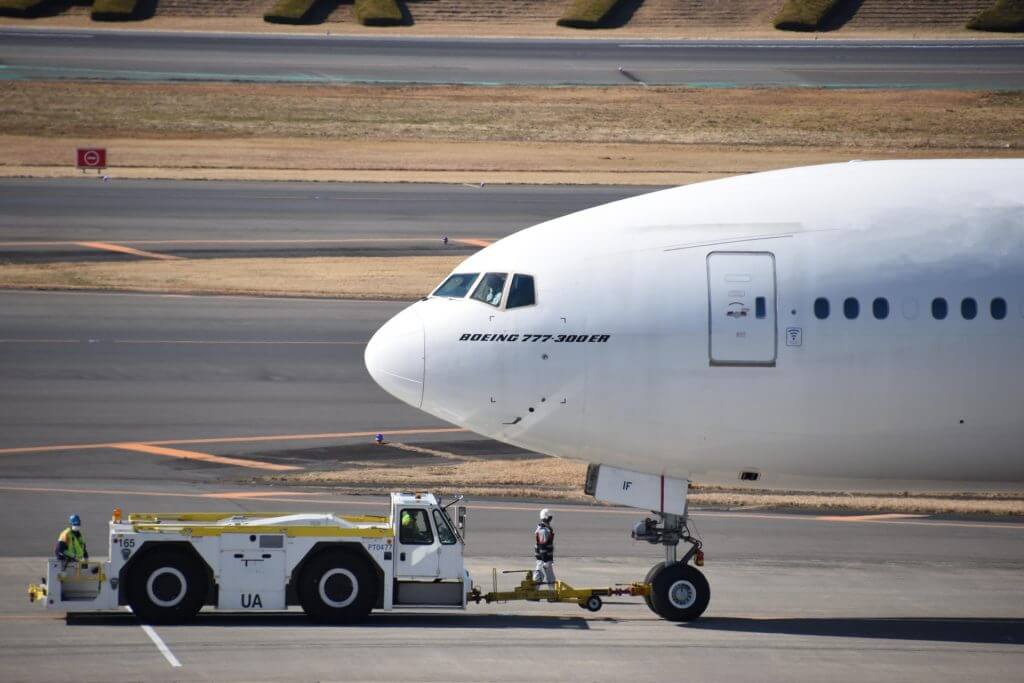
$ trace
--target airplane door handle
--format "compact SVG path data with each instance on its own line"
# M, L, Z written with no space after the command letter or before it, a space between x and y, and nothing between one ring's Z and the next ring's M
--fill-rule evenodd
M402 562L406 561L406 556L405 552L401 552L399 556L401 562L402 560Z

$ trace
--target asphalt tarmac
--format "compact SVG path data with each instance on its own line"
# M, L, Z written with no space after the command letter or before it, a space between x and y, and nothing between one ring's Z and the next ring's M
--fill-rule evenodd
M1018 587L1024 564L1024 525L1015 522L848 516L695 510L691 521L704 541L713 600L704 618L687 626L664 622L636 599L614 599L595 615L571 605L516 603L472 606L466 611L397 612L377 615L357 627L313 627L296 611L274 615L203 613L193 625L144 629L127 613L65 619L26 602L25 585L36 580L68 513L81 513L93 556L106 555L105 522L114 506L130 511L255 509L382 512L384 498L340 496L329 489L252 482L286 468L317 469L351 457L396 462L393 450L372 444L378 429L394 440L486 455L501 448L409 409L377 389L362 368L362 346L374 328L402 304L204 297L0 292L0 559L0 678L6 681L52 681L79 680L291 680L442 681L633 680L796 681L845 680L1016 681L1024 661L1024 600ZM489 587L491 570L528 568L537 508L552 506L558 533L556 566L560 578L576 585L597 586L639 580L660 557L660 548L631 541L628 531L640 512L557 503L470 500L467 565L478 584ZM500 577L503 588L517 580L511 573Z
M0 30L0 77L7 79L123 79L152 81L191 80L326 83L365 82L566 85L683 85L705 87L920 87L974 89L1019 89L1024 86L1024 43L1017 41L843 41L833 40L724 41L646 40L300 36L101 30L4 28Z
M465 253L513 232L565 214L658 189L651 187L395 184L212 182L120 180L103 181L95 177L63 180L0 179L0 260L33 261L123 259L130 257L86 243L113 243L150 252L188 257ZM451 239L446 247L441 241L446 234Z

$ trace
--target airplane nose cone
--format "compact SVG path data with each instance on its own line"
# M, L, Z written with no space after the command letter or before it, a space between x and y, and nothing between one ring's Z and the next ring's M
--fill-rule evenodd
M364 356L365 364L371 376L383 389L403 401L418 408L422 405L425 367L425 339L423 323L413 307L409 307L392 318L375 333L367 345Z

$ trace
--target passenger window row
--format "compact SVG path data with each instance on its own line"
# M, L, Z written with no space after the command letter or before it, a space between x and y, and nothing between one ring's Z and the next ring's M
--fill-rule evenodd
M884 297L878 297L873 300L871 308L873 317L882 321L890 316L890 305L888 299ZM962 318L966 320L972 320L977 317L979 310L977 299L966 297L960 301L960 313ZM989 312L992 319L1001 320L1007 316L1007 304L1004 298L996 297L989 301ZM943 320L947 318L949 313L949 306L945 298L937 297L931 301L931 316L937 320ZM842 310L845 318L851 320L857 319L860 314L860 303L856 297L846 297L842 303ZM831 308L829 298L820 297L814 300L813 309L815 317L822 320L829 318Z
M506 294L507 273L485 273L481 278L479 273L458 273L450 276L433 292L433 296L451 298L464 298L479 278L479 282L473 290L471 298L501 309L503 297L507 298L504 306L508 309L534 305L536 301L533 275L513 274Z

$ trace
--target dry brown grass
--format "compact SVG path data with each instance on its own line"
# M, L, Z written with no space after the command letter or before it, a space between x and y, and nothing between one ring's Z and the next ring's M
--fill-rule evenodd
M587 465L583 463L555 458L540 458L527 460L480 460L455 463L378 467L355 463L338 470L277 475L265 479L303 485L326 485L343 492L384 493L394 490L428 490L446 495L457 493L475 496L567 500L581 502L593 502L582 491ZM901 495L860 493L856 494L750 490L731 490L695 485L688 499L693 506L724 508L776 508L851 511L874 513L1024 516L1024 498L1019 494L966 495L942 494Z
M798 89L700 90L673 88L556 88L433 86L315 86L301 85L0 82L0 140L5 150L0 168L3 175L71 175L74 146L81 144L106 144L114 177L218 178L552 182L638 182L679 184L735 173L855 158L1019 155L1024 143L1024 94L945 91L842 91Z
M197 260L32 264L12 264L0 266L0 288L72 290L76 289L211 294L323 297L384 300L413 300L432 290L464 256L410 256L406 257L343 257L204 259Z
M313 138L317 140L443 140L507 142L616 143L867 149L1001 149L1007 144L1024 147L1024 93L995 93L955 91L769 89L577 88L418 86L85 83L81 82L0 82L0 114L4 134L46 137L189 138Z

